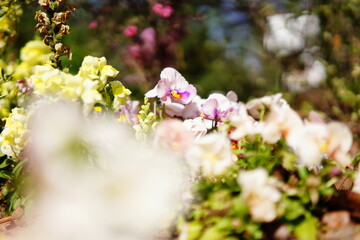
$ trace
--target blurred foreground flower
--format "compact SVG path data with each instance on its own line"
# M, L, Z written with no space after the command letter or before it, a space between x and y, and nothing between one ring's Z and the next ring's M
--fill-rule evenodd
M250 208L250 213L252 217L255 221L262 222L271 222L276 218L277 214L276 203L280 201L281 195L279 191L274 187L270 179L266 170L261 168L249 171L242 171L239 173L238 182L242 189L241 195Z
M136 141L129 135L127 130L114 119L85 119L80 106L64 103L58 103L54 105L41 104L35 110L31 123L31 134L32 142L29 155L31 163L34 168L35 182L37 193L35 201L34 213L30 219L31 224L19 233L15 239L87 239L91 240L102 239L110 240L121 239L133 239L140 240L151 239L153 234L161 228L168 227L169 222L175 217L182 180L182 175L176 158L168 153L153 149Z
M225 173L228 168L234 164L233 154L232 154L230 141L227 137L220 133L212 133L199 138L195 141L193 146L187 151L186 155L187 161L191 168L194 174L201 172L204 176L209 177L214 177L219 176Z

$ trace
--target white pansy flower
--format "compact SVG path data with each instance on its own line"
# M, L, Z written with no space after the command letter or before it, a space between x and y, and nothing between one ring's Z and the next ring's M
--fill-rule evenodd
M199 138L195 141L193 146L187 151L186 156L187 161L191 168L194 174L201 170L203 175L208 177L215 176L219 176L225 173L228 168L234 164L230 141L227 137L220 133L212 133Z
M280 106L274 106L270 109L270 113L266 117L263 126L262 130L260 133L263 138L266 142L271 144L275 143L280 140L280 138L284 136L286 138L289 136L290 132L303 126L302 120L298 114L292 109L288 105Z
M290 134L287 142L295 151L299 158L300 162L310 167L313 166L318 166L321 162L323 158L328 158L328 157L337 161L344 166L350 164L351 160L348 153L352 144L352 134L346 125L338 122L332 122L327 124L319 123L306 123L304 126L297 129Z
M281 195L278 189L273 186L272 181L269 177L265 169L259 168L254 170L248 171L240 171L238 179L238 182L241 187L242 191L241 195L248 206L250 210L250 213L254 221L261 222L270 222L274 220L277 215L276 204L280 201Z
M246 108L250 115L257 119L261 118L260 117L261 111L265 109L265 108L269 108L273 106L277 106L281 107L282 106L288 105L288 104L285 99L282 98L282 95L283 94L279 93L274 95L266 96L259 98L253 99L246 103Z
M183 122L183 125L188 129L198 138L205 135L207 133L208 129L206 122L209 122L211 127L211 121L205 120L201 117L199 117L192 119L188 119Z
M252 135L256 134L260 132L260 126L257 121L255 121L249 114L248 116L247 110L245 105L241 103L239 103L236 111L232 114L231 115L229 119L231 124L231 125L236 128L230 134L230 138L234 140L238 140L248 135Z

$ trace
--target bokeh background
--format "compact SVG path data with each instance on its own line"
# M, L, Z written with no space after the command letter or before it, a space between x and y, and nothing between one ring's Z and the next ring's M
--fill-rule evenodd
M72 72L76 73L85 55L105 56L110 64L120 71L118 77L132 92L135 98L142 99L145 92L153 87L159 79L159 74L164 67L173 66L191 83L195 85L201 97L206 98L209 93L235 91L241 101L278 92L282 92L291 105L305 115L311 110L315 110L331 119L347 122L357 138L359 137L360 105L360 30L358 26L360 19L360 0L265 0L195 0L191 1L181 0L172 1L138 0L75 0L67 2L78 10L71 15L69 22L71 33L64 38L64 42L70 46L73 52L72 60L63 59L64 65ZM21 20L18 24L18 35L10 54L16 56L21 48L28 41L39 36L32 30L36 24L34 16L38 9L36 1L25 6ZM160 4L165 12L154 9L155 4ZM127 32L129 26L136 27Z

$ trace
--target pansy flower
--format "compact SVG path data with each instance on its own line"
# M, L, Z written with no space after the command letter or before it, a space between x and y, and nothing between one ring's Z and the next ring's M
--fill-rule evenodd
M175 102L183 104L189 104L196 95L196 89L193 85L189 84L181 74L177 70L168 67L163 70L160 75L160 79L157 85L151 90L146 93L145 96L150 98L155 97L159 97L162 102L167 103Z
M237 103L232 101L222 94L214 93L209 96L202 106L202 112L203 114L205 119L220 121L227 116L236 109Z

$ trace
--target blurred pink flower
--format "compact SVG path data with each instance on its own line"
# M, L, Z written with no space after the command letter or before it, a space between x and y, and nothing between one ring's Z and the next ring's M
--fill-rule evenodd
M98 26L98 22L95 20L92 21L88 24L88 28L91 29L96 29Z
M168 18L172 15L173 9L171 6L164 6L161 11L160 15L164 18Z
M194 138L193 133L183 125L183 122L177 119L169 119L161 122L157 128L155 132L155 137L154 141L164 147L172 150L179 153L182 153L192 145Z
M158 3L155 3L152 9L153 12L159 14L160 14L161 10L162 12L163 6L163 5L157 2Z
M172 15L173 9L171 6L165 6L157 2L154 6L153 5L152 11L157 14L164 18L168 18Z
M135 59L141 58L141 50L142 50L140 45L138 44L131 44L130 46L129 44L128 51L129 53L132 58L137 58Z
M131 37L136 35L138 31L138 30L137 26L131 25L132 26L128 26L123 30L123 34L127 37Z
M139 37L139 41L128 46L127 50L131 57L134 58L141 60L144 64L148 63L152 61L155 55L156 48L156 33L154 29L150 27L148 27L141 32Z
M160 79L157 85L151 90L146 93L145 96L150 98L153 97L159 97L161 101L168 104L174 102L184 104L189 104L196 95L196 88L192 85L188 83L185 79L178 71L173 68L168 67L163 70L160 75Z

